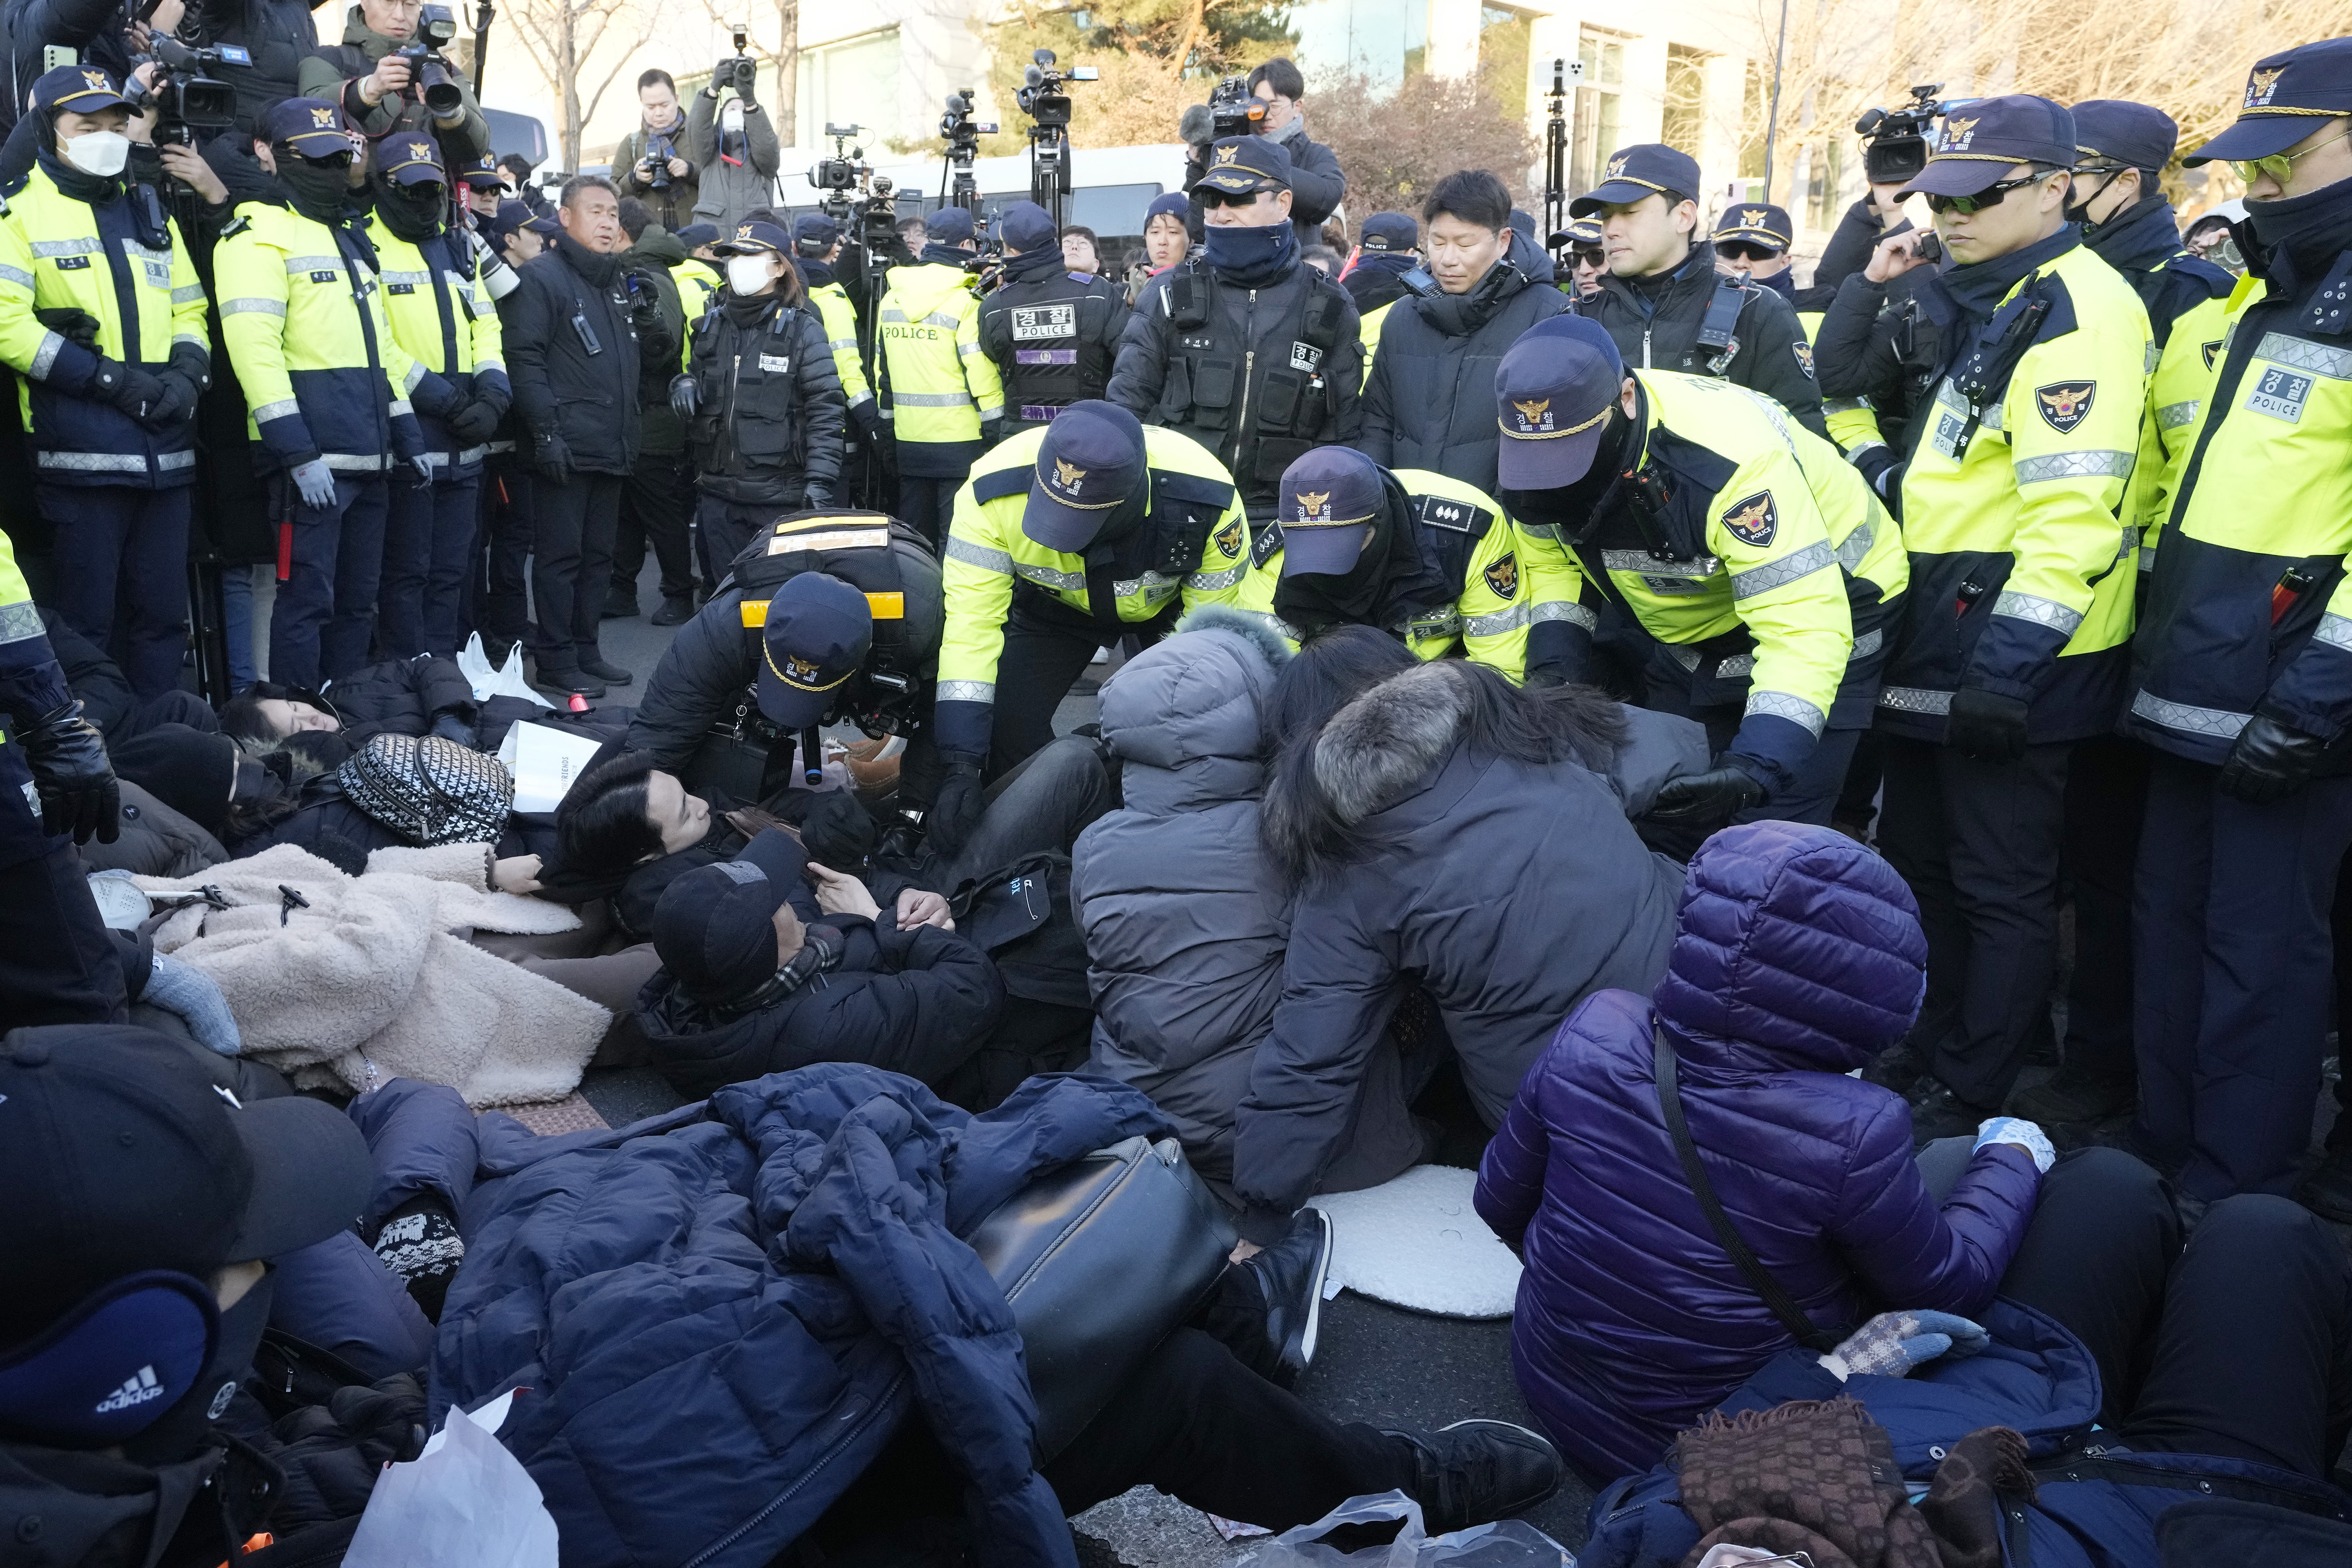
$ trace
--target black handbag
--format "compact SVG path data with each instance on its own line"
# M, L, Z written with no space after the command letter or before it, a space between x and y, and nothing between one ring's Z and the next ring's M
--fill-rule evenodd
M1035 1437L1038 1464L1051 1460L1097 1416L1140 1362L1196 1310L1221 1276L1237 1235L1173 1138L1154 1143L1139 1134L1038 1177L992 1213L966 1239L1005 1294L1024 1339L1027 1371L1038 1414Z

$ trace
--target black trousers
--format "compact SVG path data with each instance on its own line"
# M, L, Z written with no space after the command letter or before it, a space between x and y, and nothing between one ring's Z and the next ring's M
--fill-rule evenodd
M37 484L33 497L42 517L54 525L58 569L53 607L65 622L114 659L139 696L149 699L176 687L187 640L187 542L194 491L188 485L153 490L117 485L74 486Z
M531 638L528 602L529 561L534 540L534 475L508 459L495 457L484 473L480 497L481 521L464 620L481 634L487 653L494 664L501 664L512 644Z
M706 494L697 497L693 511L694 548L707 582L714 588L727 577L735 558L776 518L798 508L797 500L788 505L751 505L727 501Z
M2160 754L2153 760L2135 891L2136 1043L2141 1089L2140 1137L2159 1161L2182 1163L2177 1179L2185 1193L2205 1200L2240 1192L2291 1193L2309 1140L2334 988L2330 919L2338 866L2352 841L2352 778L2321 779L2267 806L2236 800L2215 789L2220 768Z
M380 473L336 473L334 500L323 508L303 503L289 476L281 474L271 480L281 522L279 585L271 611L268 672L271 681L314 690L364 665L369 660L376 620L389 496L386 476Z
M898 479L898 518L919 530L938 549L949 532L954 496L968 477L968 474L947 476L913 476L901 473Z
M992 781L1055 739L1054 716L1097 651L1109 644L1090 619L1055 601L1042 605L1017 586L999 659L988 773ZM1149 646L1171 628L1181 608L1173 604L1151 622L1125 624L1120 630Z
M530 580L540 632L537 652L543 676L578 669L582 660L599 657L598 634L618 519L623 476L576 473L561 486L539 478L534 485L534 537Z
M425 653L454 657L460 646L460 600L479 527L479 475L426 484L396 477L390 483L377 625L377 650L387 658L410 659Z
M1884 747L1885 794L1878 847L1914 892L1928 946L1928 989L1911 1039L1936 1077L1970 1104L1991 1111L2008 1096L2034 1032L2049 1029L2049 994L2055 963L2058 869L2070 742L2032 746L2018 762L1979 761L1940 744L1888 737Z
M2000 1294L2053 1316L2081 1339L2098 1363L2103 1386L2102 1423L2133 1449L2209 1455L2260 1462L2323 1481L2352 1431L2352 1266L2326 1223L2288 1199L2264 1195L2234 1197L2212 1205L2183 1250L2178 1218L2162 1182L2149 1167L2120 1151L2093 1147L2063 1157L2045 1177L2034 1218L2002 1282Z
M696 500L692 469L683 454L642 455L624 484L613 559L612 580L614 592L634 598L649 542L660 568L659 591L663 599L690 601L695 588L690 537Z
M937 857L925 866L921 885L951 890L961 883L1002 870L1035 852L1069 853L1077 835L1116 804L1112 782L1098 743L1075 735L1054 740L1009 770L987 789L984 813L961 852L952 857Z
M2063 1054L2068 1068L2128 1082L2136 1073L2133 1041L2132 883L2146 803L2150 753L2136 742L2106 735L2078 742L2069 766L2064 792L2062 859L2074 909L2075 958L2070 983Z
M87 869L70 842L0 869L0 1019L6 1028L57 1024L122 1022L128 1018L125 977L114 938L104 925L87 884Z

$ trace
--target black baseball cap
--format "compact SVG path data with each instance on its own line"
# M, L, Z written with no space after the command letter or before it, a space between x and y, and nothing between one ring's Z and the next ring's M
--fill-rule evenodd
M950 206L920 216L929 242L952 246L975 238L975 231L971 213L961 207Z
M999 239L1011 249L1024 253L1040 250L1055 245L1058 239L1058 230L1051 216L1041 205L1023 200L1006 207L996 221Z
M1071 553L1083 551L1094 541L1112 510L1129 498L1144 480L1148 461L1144 430L1133 413L1106 401L1087 400L1070 404L1051 423L1040 445L1022 525L1026 537L1046 549Z
M2308 43L2257 60L2250 72L2238 119L2231 127L2182 160L2185 166L2194 167L2213 160L2252 161L2284 152L2316 131L2324 119L2352 113L2352 38L2333 38Z
M1726 208L1711 238L1714 243L1742 241L1781 251L1789 249L1793 241L1793 224L1785 209L1770 204L1739 203Z
M62 66L47 72L35 82L31 94L33 109L43 111L67 110L94 114L112 108L135 109L112 74L94 65Z
M793 234L795 244L804 255L820 256L831 249L839 238L839 227L833 218L822 213L800 214L793 222Z
M560 225L552 218L535 214L520 200L509 199L501 202L490 221L489 226L493 236L502 243L507 235L518 230L527 229L545 236L551 236L561 232Z
M263 113L257 124L261 137L276 147L286 147L305 157L322 158L353 151L347 123L339 107L331 101L310 98L290 98L277 103Z
M873 643L873 610L865 593L837 577L808 570L785 580L770 599L762 631L763 657L757 682L757 700L763 716L786 730L800 730L821 724L840 688L862 665Z
M2089 100L2071 106L2076 132L2076 152L2081 161L2110 162L2137 168L2162 170L2170 160L2177 145L2179 127L2172 117L2154 106L2128 100Z
M468 186L483 189L503 188L506 174L493 156L487 155L459 165L457 172L459 179Z
M1246 196L1264 190L1291 190L1294 167L1284 144L1270 138L1247 135L1217 140L1210 149L1207 170L1197 183L1228 196Z
M756 834L736 860L690 869L673 879L658 899L653 916L653 940L657 955L681 988L698 1000L720 1006L747 998L779 971L773 919L777 910L790 901L791 888L803 878L808 854L799 840L781 828L769 828Z
M365 1140L346 1114L320 1100L289 1095L241 1103L220 1088L186 1046L146 1029L125 1025L62 1025L15 1030L0 1039L0 1186L11 1197L0 1209L0 1253L16 1261L10 1288L0 1301L0 1346L30 1338L107 1285L144 1270L167 1270L205 1281L228 1264L275 1258L327 1239L352 1225L367 1204L373 1174Z
M1344 573L1354 566L1385 497L1381 470L1371 458L1353 449L1335 445L1312 449L1293 462L1283 476L1277 507L1283 543L1282 576Z
M377 145L378 172L400 184L446 183L446 176L431 137L401 134L388 137Z
M713 246L713 254L721 256L761 255L791 255L793 241L791 234L779 225L759 221L751 221L737 225L732 236Z
M1501 440L1498 450L1498 484L1508 490L1546 490L1570 485L1584 477L1606 430L1608 412L1620 401L1625 371L1617 345L1597 323L1577 315L1554 317L1524 333L1504 355L1495 377Z
M1603 206L1635 203L1652 194L1670 193L1680 198L1695 198L1700 188L1702 176L1696 159L1661 142L1627 147L1612 154L1606 165L1603 182L1591 191L1573 200L1569 207L1571 219L1597 214Z
M1417 247L1418 225L1413 218L1402 213L1385 212L1370 215L1362 225L1360 245L1363 252L1398 254L1412 252Z
M2011 168L2020 163L2039 163L2070 170L2077 161L2077 137L2072 112L2052 99L2027 93L1970 100L1949 109L1923 170L1899 194L1906 198L1915 193L1952 196L1972 196L2008 177Z

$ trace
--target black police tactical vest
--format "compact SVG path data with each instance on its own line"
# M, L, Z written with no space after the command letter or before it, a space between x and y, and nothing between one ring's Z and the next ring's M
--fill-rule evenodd
M781 308L763 326L747 330L728 319L719 295L714 295L693 337L689 368L700 400L688 429L696 462L706 485L730 499L755 502L767 497L738 493L744 485L726 486L725 480L773 484L787 477L796 484L806 453L798 367L792 362L801 342L800 307Z
M785 580L814 570L845 580L866 594L874 612L872 649L858 676L844 685L842 704L859 716L902 719L912 712L920 686L919 662L908 643L905 586L899 565L899 547L929 549L918 531L878 512L821 509L785 516L757 535L733 560L726 584L740 589L744 603L765 602ZM748 625L743 629L758 651L763 644L763 626Z
M1116 356L1103 339L1113 302L1108 292L1089 288L1091 277L1056 270L1001 287L982 306L983 314L1009 316L1010 359L1000 362L1008 428L1045 422L1074 402L1104 398Z
M1310 449L1331 415L1332 393L1322 364L1337 342L1348 301L1345 291L1313 267L1299 267L1312 286L1294 296L1284 315L1261 318L1252 342L1226 341L1230 327L1216 315L1217 292L1234 286L1219 282L1202 259L1195 257L1173 270L1168 290L1169 326L1173 334L1160 400L1152 413L1154 423L1201 432L1238 478L1259 486L1276 485L1292 462Z

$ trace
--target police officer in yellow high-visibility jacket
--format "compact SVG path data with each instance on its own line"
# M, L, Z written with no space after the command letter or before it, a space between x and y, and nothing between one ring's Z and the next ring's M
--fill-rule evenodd
M794 265L801 274L809 298L820 315L847 402L850 422L861 443L871 444L880 420L860 354L856 312L833 269L843 247L837 224L827 214L816 212L794 219Z
M477 528L481 471L489 441L512 401L504 366L500 325L480 270L485 258L446 222L449 191L431 137L395 134L375 144L374 208L368 232L379 260L386 315L394 340L420 364L446 382L461 402L443 416L418 410L431 479L394 475L390 490L378 622L381 653L409 659L425 653L454 657L461 642L460 599Z
M890 268L877 322L876 366L881 414L895 444L900 517L937 541L946 534L951 500L982 453L995 443L1004 409L1000 371L981 347L978 324L979 301L963 264L975 254L971 214L951 206L926 216L929 241L918 265Z
M1920 288L1927 308L1947 318L1934 400L1916 418L1899 493L1913 587L1878 700L1885 747L1882 848L1918 896L1929 941L1928 999L1912 1039L1927 1069L1915 1094L1914 1126L1922 1138L1971 1130L2009 1097L2028 1038L2047 1028L2063 797L2074 745L2115 724L2128 665L2135 535L2119 513L2135 461L2151 342L2146 309L2127 282L2084 245L2063 216L2077 141L2070 112L2045 99L2017 95L1974 101L1951 114L1915 190L1927 193L1951 267ZM1899 273L1908 253L1882 250Z
M58 570L55 609L73 630L112 654L142 700L176 687L185 643L186 544L195 460L193 421L198 393L210 384L205 296L184 237L146 189L125 183L129 104L103 69L64 66L34 84L32 115L41 122L37 162L0 201L0 358L19 373L20 409L30 434L35 505L55 529Z
M952 854L977 815L980 778L1000 774L1053 740L1053 713L1095 653L1133 632L1156 639L1192 605L1234 601L1249 565L1246 519L1231 477L1212 454L1179 432L1143 427L1132 414L1103 401L1072 403L1052 424L1015 434L982 459L958 495L942 560L946 625L940 659L935 734L947 770L932 829L948 836L933 847Z
M371 247L348 216L352 144L340 109L320 100L289 98L264 113L253 146L285 198L242 203L215 250L215 275L226 346L247 401L254 454L274 480L279 585L271 617L269 672L275 681L313 689L367 663L375 620L391 468L401 463L431 473L411 396L446 415L458 404L455 388L402 350L391 334Z
M1568 583L1538 597L1571 609L1541 619L1530 633L1529 660L1563 661L1579 680L1601 610L1619 605L1654 641L1646 671L1647 706L1702 720L1718 756L1714 769L1672 787L1654 818L1684 831L1709 829L1736 815L1827 823L1858 735L1867 726L1883 656L1881 623L1906 584L1896 531L1856 472L1767 397L1710 378L1624 368L1606 330L1580 318L1559 318L1527 334L1504 359L1496 379L1503 500L1529 540L1538 576L1559 571Z
M725 237L714 224L697 223L678 231L675 237L688 252L687 258L672 265L668 270L679 294L682 311L689 329L709 308L715 296L725 287L725 277L707 256L707 250ZM680 363L683 367L690 354L690 330L680 335Z
M2352 38L2305 45L2258 61L2246 82L2240 120L2186 162L2230 159L2246 183L2249 269L2230 296L2222 342L2202 379L2203 346L2176 326L2167 361L2185 360L2178 396L2195 404L2135 650L2124 731L2156 749L2134 899L2140 1134L2161 1157L2183 1162L2177 1181L2194 1198L2292 1191L2308 1139L2332 1002L2330 907L2352 824ZM2352 1212L2352 1132L2339 1132L2304 1199L2332 1218Z
M1539 595L1563 585L1558 574L1540 575L1511 516L1492 497L1462 481L1426 470L1386 470L1353 448L1317 447L1293 462L1282 479L1276 516L1257 526L1236 608L1258 615L1293 645L1338 624L1369 625L1391 633L1424 661L1459 651L1515 681L1559 684L1570 675L1566 666L1529 675L1528 630L1538 615L1568 614L1575 604L1574 584L1567 582L1565 602L1538 602Z

